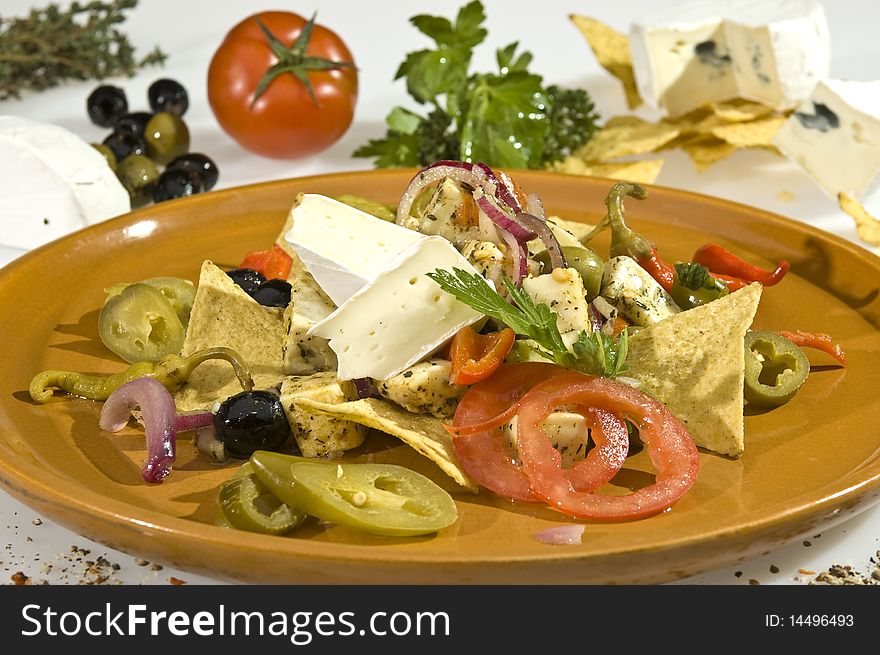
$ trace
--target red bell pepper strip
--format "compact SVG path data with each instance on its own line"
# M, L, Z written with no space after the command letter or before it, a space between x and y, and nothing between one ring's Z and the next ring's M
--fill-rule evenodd
M247 254L241 263L240 268L248 268L260 272L267 279L287 279L292 267L292 258L278 245L275 243L271 249L253 251Z
M509 328L496 332L484 335L477 332L469 327L464 327L453 337L450 348L450 358L452 362L452 372L450 378L451 383L468 385L477 383L490 376L502 363L514 344L515 332Z
M841 365L846 366L847 359L842 347L838 344L834 344L831 336L824 333L811 333L799 330L793 332L789 331L779 331L778 333L799 347L807 347L821 350L827 353L837 360Z
M765 286L772 286L780 282L790 268L790 263L786 260L780 260L776 268L772 271L768 271L747 262L728 250L716 244L709 243L699 248L694 255L693 261L706 267L713 274L737 278L745 283L758 282Z

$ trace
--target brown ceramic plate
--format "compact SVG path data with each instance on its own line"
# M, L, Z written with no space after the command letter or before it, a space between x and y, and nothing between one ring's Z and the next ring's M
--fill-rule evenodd
M760 554L856 514L880 497L880 397L877 393L880 347L880 259L848 242L790 220L741 205L656 187L645 201L627 203L632 223L658 243L670 260L685 259L710 238L767 267L783 256L792 262L792 272L780 286L766 290L757 321L759 327L829 332L845 347L850 365L841 370L822 354L810 353L815 368L799 395L784 408L746 416L746 451L738 461L702 452L702 469L695 487L670 511L646 520L620 524L587 523L579 546L547 546L533 535L566 521L548 509L513 504L490 494L456 494L461 520L431 538L391 539L366 536L340 528L312 527L290 537L268 537L214 527L216 488L232 471L209 463L184 442L172 475L159 486L144 485L138 473L144 454L142 435L134 429L114 436L98 429L98 404L64 397L40 407L30 402L26 390L32 375L46 367L107 373L122 368L96 338L96 321L105 286L164 274L196 279L203 258L234 268L246 251L267 246L275 237L297 192L350 193L395 203L409 179L409 172L392 171L319 176L214 192L183 201L148 207L54 242L19 259L0 273L0 302L4 315L4 337L0 345L0 481L6 490L46 516L90 538L137 555L224 578L263 583L643 583L675 579ZM560 215L594 222L600 215L608 181L525 172L517 177L527 190L540 192L549 209ZM372 456L414 467L453 490L435 466L393 440L377 434L367 442ZM615 483L633 488L651 482L644 456L630 460Z

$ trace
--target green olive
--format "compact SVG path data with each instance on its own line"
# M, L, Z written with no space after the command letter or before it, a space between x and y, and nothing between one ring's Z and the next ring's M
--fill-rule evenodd
M196 289L191 281L181 278L166 276L143 279L141 283L155 287L163 294L173 307L184 328L187 326L195 297ZM107 300L119 294L133 283L120 282L104 290L108 295Z
M166 164L189 151L190 137L188 128L182 119L177 115L167 112L158 112L151 117L146 126L144 136L147 148L147 152L151 159L160 164Z
M92 147L96 149L105 159L110 168L115 171L118 163L115 154L111 148L104 144L91 143Z
M159 176L159 171L155 163L145 155L139 154L130 154L118 164L116 171L118 177L130 195L133 208L148 204L152 197L152 191Z
M184 328L174 308L160 290L151 285L138 283L129 286L120 293L108 299L101 310L99 317L99 335L103 343L113 352L127 362L158 361L166 355L180 353L184 339Z
M587 300L592 301L599 293L601 285L604 266L602 259L591 249L581 246L561 246L561 252L569 267L574 269L581 275L586 293ZM542 272L550 273L551 268L550 256L546 249L534 256L535 261L542 263Z

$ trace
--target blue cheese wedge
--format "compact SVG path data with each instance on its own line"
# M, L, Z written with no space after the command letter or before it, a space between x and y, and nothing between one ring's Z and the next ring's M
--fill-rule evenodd
M650 104L666 109L670 115L683 114L706 103L740 97L750 99L781 110L795 107L807 97L818 81L827 77L830 69L830 35L822 6L814 0L779 0L772 2L753 0L726 0L718 2L694 2L646 16L632 25L630 39L634 71L640 95Z
M445 238L424 237L402 253L369 283L352 296L327 318L313 326L307 333L328 339L338 361L338 379L345 380L368 377L378 380L386 380L428 356L447 341L460 329L481 320L483 316L441 289L427 274L437 269L462 269L472 274L477 272Z
M388 263L408 247L427 238L419 233L378 218L326 196L314 194L303 194L292 208L290 214L290 229L285 236L287 243L293 249L324 292L337 305L341 305L359 290L371 282Z
M634 259L624 256L610 258L605 264L600 295L616 308L620 315L634 325L642 327L655 324L682 311L667 292Z
M7 246L30 249L87 226L127 212L131 209L129 195L101 154L82 139L60 126L33 121L19 116L0 116L0 160L3 170L0 180L0 243Z
M862 199L874 194L878 187L878 173L880 169L880 81L863 82L836 80L826 80L818 84L808 100L801 105L775 134L774 145L792 161L801 166L829 196L836 199L840 192Z

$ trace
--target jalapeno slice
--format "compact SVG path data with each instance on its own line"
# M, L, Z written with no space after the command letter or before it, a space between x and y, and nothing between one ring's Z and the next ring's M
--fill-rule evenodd
M305 513L282 502L265 487L254 473L238 471L234 477L222 485L219 494L219 503L222 516L230 526L241 530L276 535L287 533L305 521L307 517Z
M165 296L174 309L183 326L187 326L191 312L196 292L195 286L191 281L181 278L166 276L143 279L141 283L155 287ZM104 290L108 295L108 299L119 294L132 284L123 282Z
M774 332L768 331L748 331L745 337L745 372L744 397L749 404L769 408L779 407L789 401L798 391L808 376L810 368L808 359L801 349L789 340Z
M258 451L250 458L258 477L271 492L286 503L323 520L355 528L373 534L387 536L413 536L433 533L452 524L459 517L454 501L448 493L424 476L403 467L387 464L318 462L266 451Z
M166 355L180 353L184 339L184 328L174 308L160 290L148 284L138 283L127 287L120 293L108 299L101 311L99 318L99 335L103 343L113 352L129 363L144 361L157 361Z

